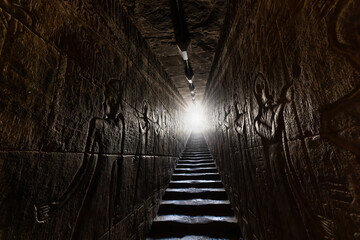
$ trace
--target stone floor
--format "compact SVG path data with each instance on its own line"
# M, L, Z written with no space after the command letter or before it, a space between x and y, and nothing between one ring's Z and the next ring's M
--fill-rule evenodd
M153 222L151 230L147 239L241 239L237 220L232 210L218 172L207 145L203 136L199 134L192 134L189 139L186 148L182 154L178 163L169 185L163 197L158 214Z

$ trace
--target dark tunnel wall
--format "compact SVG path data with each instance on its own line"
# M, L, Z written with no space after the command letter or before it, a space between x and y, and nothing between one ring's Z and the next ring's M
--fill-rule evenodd
M0 208L0 239L111 239L138 239L143 237L157 211L159 199L169 179L177 157L185 142L187 134L182 131L184 102L155 57L120 5L118 1L47 0L11 1L0 1Z
M214 63L204 102L208 109L211 126L206 137L219 168L242 228L245 239L360 239L360 127L360 59L359 42L360 2L352 0L314 1L277 1L232 1L226 25Z

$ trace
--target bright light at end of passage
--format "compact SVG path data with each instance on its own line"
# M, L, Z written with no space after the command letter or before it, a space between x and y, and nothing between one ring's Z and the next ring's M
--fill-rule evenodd
M185 122L186 128L194 132L201 132L205 130L207 126L206 119L204 115L204 111L202 107L198 104L191 104L188 109L187 108Z

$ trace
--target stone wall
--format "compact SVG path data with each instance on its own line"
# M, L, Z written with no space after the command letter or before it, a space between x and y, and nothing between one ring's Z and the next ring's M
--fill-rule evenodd
M352 0L310 1L253 1L232 1L226 23L212 70L204 102L209 110L210 127L206 137L219 168L242 228L245 239L360 239L360 127L360 43L359 22L360 2Z
M48 0L10 1L0 1L0 201L0 239L138 239L143 237L157 211L158 202L168 182L177 157L185 143L187 134L182 131L183 100L140 34L128 18L119 1Z

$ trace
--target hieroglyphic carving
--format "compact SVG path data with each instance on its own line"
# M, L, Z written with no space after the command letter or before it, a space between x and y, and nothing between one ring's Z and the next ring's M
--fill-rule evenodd
M35 16L25 9L18 3L14 1L5 0L0 2L0 21L5 28L6 29L6 33L4 37L2 46L0 46L0 69L2 69L5 60L8 55L8 51L10 51L13 43L13 39L15 38L17 34L23 32L23 27L25 26L29 28L32 28L36 21Z
M2 8L19 21L23 24L29 28L30 28L35 24L36 20L35 16L23 7L19 1L15 0L2 0L4 1L0 1L0 8ZM20 24L18 27L22 28L21 27Z
M88 3L87 1L79 0L65 0L63 1L59 1L70 11L71 11L79 16L84 22L88 23L91 28L98 32L106 32L107 34L108 29L104 28L103 20L98 14L94 14L95 10L92 8L94 8L93 4Z
M333 16L330 19L328 26L328 39L331 47L346 56L354 63L360 68L360 34L359 30L360 26L360 2L355 0L342 0L337 2Z
M6 40L7 36L8 28L9 24L9 20L11 17L11 16L0 8L0 55L1 57L2 53L3 46Z
M91 70L93 66L94 58L94 48L91 42L87 33L87 29L83 28L81 28L80 33L82 44L81 42L80 49L80 54L81 62L80 62L83 66L82 76L87 79L91 79Z
M60 209L75 195L79 188L85 186L88 190L80 210L72 236L72 239L90 239L95 237L99 237L111 228L119 213L120 209L118 209L120 196L120 179L122 155L124 146L125 130L125 123L122 111L123 107L122 102L123 80L111 79L106 86L104 108L105 106L105 117L92 119L90 125L84 155L83 162L72 181L66 190L58 200L47 203L39 204L34 206L35 214L35 218L38 223L43 223ZM121 153L116 159L109 157L107 153ZM96 224L100 221L104 223L100 225ZM99 226L97 229L92 226Z
M104 68L105 58L102 51L100 46L99 45L95 45L94 59L93 64L94 64L92 68L93 69L92 78L101 81L103 76Z
M82 9L84 4L82 0L65 0L64 2L71 5L72 9L75 11L80 11L80 9Z
M79 30L79 37L78 39L79 43L74 46L62 46L64 51L66 51L69 55L78 60L78 63L81 67L81 74L80 72L81 77L87 80L91 80L98 83L102 81L104 73L104 67L107 59L105 58L104 53L105 52L104 45L97 43L93 44L94 40L91 34L89 34L89 29L83 26ZM72 50L74 47L74 51Z

